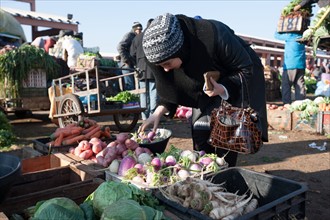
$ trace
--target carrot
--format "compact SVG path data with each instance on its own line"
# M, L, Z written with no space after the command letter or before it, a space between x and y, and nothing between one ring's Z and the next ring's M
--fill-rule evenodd
M100 138L102 133L102 131L100 130L96 132L97 133L92 134L90 138Z
M75 127L71 127L73 128L64 128L61 130L56 131L52 134L51 134L50 138L53 140L54 140L60 136L60 134L63 134L63 137L67 137L67 136L75 134L76 135L80 134L83 129L84 128Z
M81 135L76 136L70 139L66 140L61 143L64 145L69 145L77 143L82 140L85 139L85 135L81 134Z
M54 146L61 146L64 136L64 134L62 133L60 133L59 137L56 138L54 144Z
M83 134L87 134L88 133L98 126L99 125L95 125L91 126L89 128L85 128L81 133Z
M93 137L93 133L94 134L99 131L100 131L100 126L96 126L94 129L83 135L85 135L85 138L89 139Z

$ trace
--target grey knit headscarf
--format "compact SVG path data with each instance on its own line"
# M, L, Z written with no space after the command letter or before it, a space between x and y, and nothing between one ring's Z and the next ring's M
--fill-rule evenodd
M178 51L181 47L183 45L184 39L183 33L180 26L178 19L173 15L167 12L166 14L158 16L154 20L146 30L144 34L142 43L143 45L143 49L145 53L147 59L152 63L159 63L165 60L170 57Z

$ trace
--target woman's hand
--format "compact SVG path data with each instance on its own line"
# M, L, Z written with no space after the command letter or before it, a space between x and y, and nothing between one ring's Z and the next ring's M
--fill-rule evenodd
M213 90L205 90L204 93L208 95L210 97L220 95L220 96L225 94L225 90L223 86L222 85L217 83L211 76L210 78L210 82L211 82L213 86Z
M143 123L139 128L138 131L138 133L144 131L144 130L152 125L153 125L153 129L151 129L155 132L157 130L160 120L163 114L164 116L164 114L169 111L163 106L158 106L153 114L149 116L149 118L145 121Z

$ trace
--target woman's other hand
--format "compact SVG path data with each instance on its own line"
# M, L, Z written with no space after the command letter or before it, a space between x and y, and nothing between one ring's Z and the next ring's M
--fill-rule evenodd
M213 86L213 90L205 90L204 93L208 95L210 97L218 95L222 96L225 95L225 89L223 85L219 84L211 77L210 78L210 82L211 82Z

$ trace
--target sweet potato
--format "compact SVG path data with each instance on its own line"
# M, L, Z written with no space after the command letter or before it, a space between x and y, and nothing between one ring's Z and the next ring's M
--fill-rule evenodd
M80 153L79 156L81 158L85 160L85 159L89 159L93 154L93 152L90 148L89 150L86 150Z
M100 126L96 126L95 128L88 132L89 133L84 134L87 139L89 139L95 136L92 136L99 131L100 131Z

